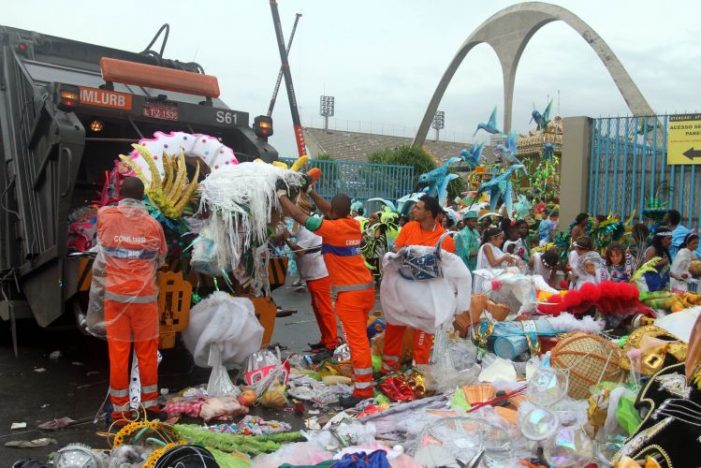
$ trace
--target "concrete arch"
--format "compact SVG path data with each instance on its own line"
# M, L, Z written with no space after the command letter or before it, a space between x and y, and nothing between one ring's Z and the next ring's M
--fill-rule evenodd
M488 43L496 53L502 68L504 96L504 109L503 128L506 133L511 128L513 96L516 70L523 51L534 34L545 25L554 21L562 21L574 29L590 46L597 54L610 74L629 108L634 115L654 115L653 110L614 53L601 37L586 23L567 9L543 2L527 2L503 9L486 20L465 40L444 73L430 101L413 142L413 146L423 146L433 118L447 87L461 63L472 48L481 43Z

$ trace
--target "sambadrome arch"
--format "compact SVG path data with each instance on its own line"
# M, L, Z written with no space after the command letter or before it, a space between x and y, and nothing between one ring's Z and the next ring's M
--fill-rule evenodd
M422 146L429 130L431 123L447 87L458 68L472 48L481 43L489 44L495 52L502 67L504 96L504 112L503 129L507 133L511 128L513 96L516 71L521 56L526 46L535 33L543 26L554 21L563 21L577 32L597 54L610 74L632 113L636 115L654 115L652 109L612 50L598 34L582 20L567 9L551 4L539 2L528 2L506 8L498 12L481 24L463 43L444 73L430 101L412 145Z

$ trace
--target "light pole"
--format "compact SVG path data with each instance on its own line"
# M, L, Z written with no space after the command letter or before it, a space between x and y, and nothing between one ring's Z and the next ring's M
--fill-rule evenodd
M432 127L436 130L436 134L435 141L439 141L439 131L444 128L445 116L445 115L444 111L437 111L433 118Z
M331 96L327 96L323 95L320 98L320 115L324 117L324 130L328 132L328 119L330 116L334 116L335 97Z

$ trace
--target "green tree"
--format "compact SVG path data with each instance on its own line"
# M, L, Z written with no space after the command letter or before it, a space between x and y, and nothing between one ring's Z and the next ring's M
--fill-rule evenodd
M330 155L329 154L324 152L325 153L321 153L314 158L316 160L328 161L332 161L336 159Z
M429 171L437 167L435 162L427 152L420 148L405 145L392 149L388 148L368 155L368 161L372 163L404 165L413 166L414 170L414 178L413 183L415 184L418 178L421 174Z

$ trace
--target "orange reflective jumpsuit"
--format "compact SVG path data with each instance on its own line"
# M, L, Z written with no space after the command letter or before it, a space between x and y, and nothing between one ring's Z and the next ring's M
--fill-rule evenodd
M307 280L307 286L311 296L313 311L320 330L321 338L321 342L326 349L330 350L334 350L338 344L338 333L337 329L336 316L331 298L331 284L328 276L313 280Z
M399 248L410 245L415 245L435 247L444 231L443 227L437 222L433 231L426 231L422 229L420 223L416 221L410 221L403 226L395 242L395 247ZM400 369L400 357L403 338L407 326L387 324L386 327L382 359L382 373L388 373ZM416 364L429 364L433 343L433 334L414 329L413 357ZM452 237L446 237L442 243L442 249L452 253L455 252L455 245Z
M335 220L308 217L305 227L322 237L322 252L329 274L332 295L336 295L336 313L341 320L351 354L354 388L353 396L360 398L368 398L374 396L370 342L367 336L367 323L370 312L374 306L375 298L374 282L371 273L366 267L360 252L361 231L359 222L349 217Z
M159 266L167 251L167 247L162 226L149 215L142 203L132 199L124 199L116 206L105 207L99 210L97 220L98 254L103 256L105 271L101 272L105 277L104 310L110 366L110 396L113 407L113 418L122 418L129 409L129 368L131 343L134 342L134 351L138 360L143 406L147 409L156 409L158 396L157 381L158 317L156 275Z

